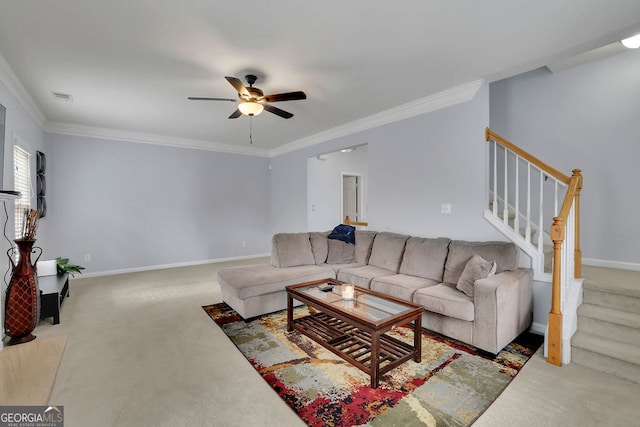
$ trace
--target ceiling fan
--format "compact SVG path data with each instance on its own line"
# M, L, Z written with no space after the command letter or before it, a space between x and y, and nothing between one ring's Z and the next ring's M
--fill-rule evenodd
M306 94L301 91L297 91L284 93L265 95L261 89L253 86L257 79L256 75L249 74L245 76L249 86L245 86L238 78L227 76L224 78L237 90L240 101L237 108L229 117L229 119L235 119L242 115L253 116L260 114L264 109L274 114L286 119L293 117L293 114L273 106L268 103L273 102L277 102L306 99ZM237 99L223 98L193 97L188 97L189 100L220 101L226 101L237 102Z

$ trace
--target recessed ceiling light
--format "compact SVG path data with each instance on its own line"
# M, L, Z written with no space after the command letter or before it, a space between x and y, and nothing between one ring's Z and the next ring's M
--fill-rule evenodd
M67 102L73 102L73 98L72 95L66 93L58 92L53 91L52 94L55 99L60 100Z
M627 38L621 41L622 44L626 47L631 49L635 49L640 48L640 34L637 34L637 35Z

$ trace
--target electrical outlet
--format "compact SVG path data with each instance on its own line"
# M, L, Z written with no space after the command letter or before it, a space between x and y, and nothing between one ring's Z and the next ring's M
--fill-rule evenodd
M242 247L245 248L246 248L247 244L247 243L246 241L242 241Z
M441 204L441 214L452 214L452 205L450 204Z
M84 262L91 262L91 254L85 254L84 257Z

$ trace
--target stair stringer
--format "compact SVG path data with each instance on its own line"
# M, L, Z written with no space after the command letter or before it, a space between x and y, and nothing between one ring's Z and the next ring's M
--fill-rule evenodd
M494 214L490 209L484 209L484 218L499 231L503 234L527 255L531 258L531 267L534 273L534 280L546 282L551 282L551 275L544 272L544 254L533 244L529 242L511 227L504 223L502 219Z
M577 330L577 315L578 307L582 304L583 294L582 284L584 280L581 278L570 278L567 282L562 294L561 311L563 315L562 322L562 364L569 364L571 360L571 339ZM509 239L526 254L530 257L535 281L540 282L549 283L549 291L551 291L551 285L553 278L552 274L545 272L544 263L544 253L535 245L529 242L489 209L485 209L484 214L484 218ZM545 323L544 356L548 357L548 323Z

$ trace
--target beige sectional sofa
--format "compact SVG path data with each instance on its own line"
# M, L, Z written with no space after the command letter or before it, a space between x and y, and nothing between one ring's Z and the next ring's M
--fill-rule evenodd
M445 238L423 238L387 232L363 231L357 230L355 245L327 238L329 232L293 233L281 233L273 236L271 264L263 264L220 269L217 274L223 300L246 319L286 308L286 286L293 284L325 278L335 278L423 305L425 309L422 321L423 327L469 344L495 354L531 325L532 317L532 271L518 268L518 252L514 244L507 242L470 242Z

